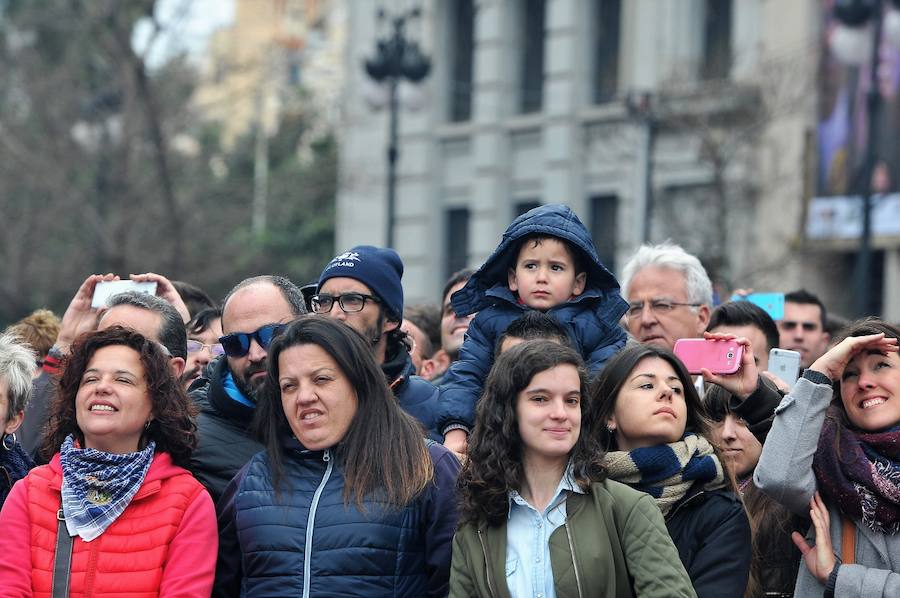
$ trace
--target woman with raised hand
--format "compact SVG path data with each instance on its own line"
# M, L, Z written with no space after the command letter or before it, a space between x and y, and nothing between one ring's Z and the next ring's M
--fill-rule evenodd
M732 479L723 468L720 454L713 444L709 420L689 374L678 358L669 351L653 346L636 344L626 348L611 359L591 389L591 397L598 412L598 440L609 449L604 460L609 477L651 495L664 516L667 528L698 595L702 598L741 598L746 590L751 560L751 534L748 520Z
M455 483L460 463L445 447L426 439L420 424L401 409L376 362L368 339L339 321L310 314L293 322L269 347L267 377L258 401L255 429L266 448L251 459L228 486L219 504L220 548L214 595L221 596L272 597L295 596L443 596L447 593L452 535L456 525Z
M160 345L127 328L113 327L84 335L75 342L59 384L59 393L50 409L50 422L44 445L45 455L54 454L48 465L35 468L14 486L0 514L0 595L5 596L121 596L209 596L215 568L216 528L214 507L206 490L183 467L196 443L190 403L168 365L168 357Z
M844 329L844 337L806 369L803 375L776 410L776 415L754 475L755 485L797 514L809 514L813 524L805 538L795 532L792 539L803 554L794 595L798 598L814 597L867 598L900 596L900 413L900 329L874 318L855 322Z
M25 476L34 465L33 461L17 440L16 432L23 422L25 407L32 395L33 390L32 383L35 366L35 354L21 339L11 334L1 334L0 339L0 508L14 483Z
M552 341L534 340L512 347L498 358L487 379L484 394L478 405L475 425L469 443L469 456L459 480L462 496L461 526L454 539L450 592L451 597L552 596L609 597L654 596L664 597L696 596L652 498L606 478L602 455L594 429L583 361L577 353Z

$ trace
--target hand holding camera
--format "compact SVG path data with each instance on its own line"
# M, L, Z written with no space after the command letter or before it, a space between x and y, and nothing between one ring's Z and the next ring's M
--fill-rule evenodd
M743 401L757 389L759 375L750 341L744 337L737 337L732 334L704 332L704 339L679 339L676 343L674 352L685 365L690 373L702 375L705 382L719 385Z

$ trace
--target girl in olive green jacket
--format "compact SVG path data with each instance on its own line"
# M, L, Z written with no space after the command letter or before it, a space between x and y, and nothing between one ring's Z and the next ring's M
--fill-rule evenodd
M477 409L476 423L469 444L469 458L459 479L462 497L461 526L454 539L450 584L450 597L484 596L493 598L525 596L562 597L696 597L654 500L648 495L607 479L600 463L603 455L592 429L585 372L579 354L551 341L530 341L510 349L497 359Z

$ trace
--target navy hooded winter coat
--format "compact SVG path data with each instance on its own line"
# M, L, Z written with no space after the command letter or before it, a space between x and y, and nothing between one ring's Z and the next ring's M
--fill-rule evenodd
M475 406L494 360L494 350L497 340L514 320L531 308L521 303L508 286L508 269L514 266L522 240L535 235L556 237L567 243L569 248L581 255L582 266L587 273L585 289L582 294L545 312L564 324L573 347L585 358L592 375L598 373L607 360L625 345L627 335L618 322L629 308L619 291L619 284L613 275L600 261L588 231L570 208L561 204L548 204L533 209L515 219L505 232L498 247L462 289L453 294L450 301L459 317L478 312L469 327L457 361L452 365L443 381L437 421L438 431L445 434L449 426L473 427L475 417Z

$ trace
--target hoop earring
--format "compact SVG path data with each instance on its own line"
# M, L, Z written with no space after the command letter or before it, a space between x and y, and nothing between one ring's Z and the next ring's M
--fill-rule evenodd
M13 451L17 443L17 438L15 432L11 434L5 434L2 436L2 440L0 440L0 444L4 450L9 451ZM7 443L7 439L11 438L13 440L9 446Z

